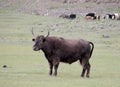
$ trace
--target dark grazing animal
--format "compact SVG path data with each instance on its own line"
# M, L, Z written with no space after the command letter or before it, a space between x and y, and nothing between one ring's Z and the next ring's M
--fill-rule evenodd
M96 20L100 20L100 15L95 15L95 13L88 13L87 15L86 13L85 19L89 19Z
M86 14L86 16L88 16L95 17L95 13L90 13Z
M95 13L90 13L86 14L85 18L88 19L93 19L94 21L95 17Z
M56 77L57 75L57 70L60 63L61 62L72 64L72 63L77 61L78 59L81 64L83 68L81 75L81 77L84 77L85 72L86 73L86 77L89 77L90 71L90 65L89 60L92 54L94 48L94 44L91 42L80 39L65 39L61 37L49 36L49 31L47 36L45 36L41 35L36 37L35 39L32 39L35 43L33 47L33 50L36 51L42 50L45 55L45 56L48 61L50 69L49 75L52 75L53 71L53 66L55 71L54 74Z
M60 17L70 19L75 19L76 18L76 14L68 14L70 15L66 14L63 14L58 17Z
M75 19L76 18L76 14L70 14L70 19Z

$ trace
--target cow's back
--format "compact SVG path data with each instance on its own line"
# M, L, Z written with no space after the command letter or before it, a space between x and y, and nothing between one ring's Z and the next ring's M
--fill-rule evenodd
M59 60L62 62L63 62L71 64L72 63L76 61L81 58L81 56L89 51L90 47L89 48L89 43L87 41L81 40L70 39L66 39L59 37L48 37L46 42L45 49L46 50L43 50L46 56L47 57L49 58L51 56L55 56L61 59Z
M66 39L63 39L60 46L61 46L60 49L56 49L58 50L58 54L60 57L61 62L63 62L70 63L70 64L76 61L81 58L81 57L83 54L88 52L89 50L89 45L87 41L81 40Z

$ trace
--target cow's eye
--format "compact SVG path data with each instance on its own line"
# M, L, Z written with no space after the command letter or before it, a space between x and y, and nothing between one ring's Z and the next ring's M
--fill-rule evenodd
M35 41L34 37L32 40L33 41Z

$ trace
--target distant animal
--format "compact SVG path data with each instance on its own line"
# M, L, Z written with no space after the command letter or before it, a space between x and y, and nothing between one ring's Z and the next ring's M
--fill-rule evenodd
M70 14L70 19L75 19L76 18L76 14Z
M87 14L86 14L85 18L88 19L94 19L95 15L95 13L89 13Z
M100 15L95 15L95 13L90 13L86 14L85 18L87 19L100 20Z
M120 20L120 15L118 13L114 13L115 17L116 20Z
M58 17L60 17L70 19L75 19L76 18L76 14L69 14L71 15L65 14L63 14Z
M113 19L114 21L115 17L115 14L106 14L104 17L104 19Z
M94 17L94 20L100 20L100 15L98 15Z
M86 14L86 16L88 16L95 17L95 13L90 13Z
M50 75L52 75L53 73L53 67L55 71L54 70L54 76L57 76L57 70L60 63L60 62L69 63L67 64L72 64L74 62L79 61L83 68L81 75L81 77L85 77L84 76L86 72L86 77L90 78L89 77L90 71L91 64L90 66L89 60L92 54L94 48L94 44L92 42L80 39L67 39L60 37L53 36L49 36L49 31L47 36L41 35L37 36L36 38L32 39L35 43L33 46L33 50L36 51L42 50L45 56L48 61L50 69L49 74ZM33 32L32 34L34 35Z

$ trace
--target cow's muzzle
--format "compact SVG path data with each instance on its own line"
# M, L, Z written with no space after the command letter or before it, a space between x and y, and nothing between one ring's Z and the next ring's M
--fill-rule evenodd
M33 47L34 52L35 51L39 51L40 49L41 48L37 48Z

